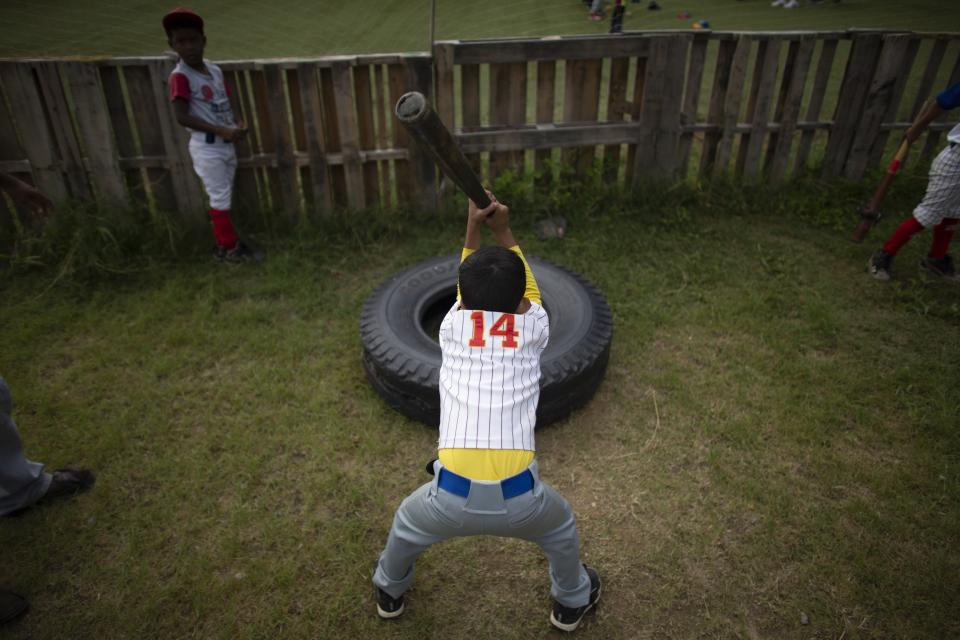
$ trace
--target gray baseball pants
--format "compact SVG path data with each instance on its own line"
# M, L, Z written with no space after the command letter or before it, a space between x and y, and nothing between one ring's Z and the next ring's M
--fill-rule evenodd
M52 478L49 474L43 472L44 465L27 460L23 454L22 444L16 424L11 417L12 409L12 399L10 391L4 380L0 376L0 516L31 505L46 493Z
M499 482L471 481L469 496L465 498L438 488L441 464L436 460L434 478L407 497L396 511L385 549L380 556L373 579L375 585L394 598L403 594L414 581L414 562L430 545L459 536L489 535L518 538L535 542L547 556L550 566L551 592L555 600L568 607L580 607L589 603L590 581L580 562L578 537L573 512L568 502L557 492L539 479L536 460L529 467L534 479L533 490L504 501Z

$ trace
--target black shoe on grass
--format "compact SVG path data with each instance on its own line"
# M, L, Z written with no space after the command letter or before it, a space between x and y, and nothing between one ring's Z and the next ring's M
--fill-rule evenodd
M239 240L234 248L225 252L224 261L228 263L232 263L236 264L248 262L260 262L264 257L264 252L260 249L252 247Z
M927 271L934 275L952 282L960 283L960 277L955 270L952 259L948 254L942 258L935 258L928 256L924 257L920 262L920 266Z
M12 592L0 590L0 625L14 621L26 612L29 607L28 601L22 597Z
M399 617L404 611L404 603L402 594L399 598L394 598L379 588L375 586L377 603L377 610L378 614L381 618L388 619Z
M593 569L583 565L590 579L591 587L588 604L580 607L567 607L555 601L550 620L554 627L567 632L572 632L578 627L586 613L594 607L600 598L601 590L601 580L597 572Z
M868 263L868 271L875 280L888 281L891 279L891 265L893 256L880 249L875 252Z

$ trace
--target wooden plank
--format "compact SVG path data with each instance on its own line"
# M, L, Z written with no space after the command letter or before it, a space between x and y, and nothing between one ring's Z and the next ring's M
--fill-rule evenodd
M613 58L610 64L610 75L608 91L607 114L607 120L611 122L621 122L626 118L629 108L627 101L627 89L630 58ZM603 156L603 173L605 181L616 180L620 163L621 144L605 146Z
M938 148L942 135L943 129L939 129L929 128L919 160L922 165L927 165L935 152ZM959 52L956 61L952 69L951 74L946 86L952 86L960 81L960 54ZM945 117L941 114L941 118Z
M612 57L646 56L650 36L645 34L628 34L608 36L586 36L550 37L539 39L528 39L485 41L454 41L454 64L462 65L487 63L496 64L523 62L534 60L580 60Z
M931 94L936 76L946 52L948 41L944 39L939 39L934 41L918 87L916 95L909 116L911 121L915 119L921 108L924 103Z
M781 125L780 130L770 142L773 152L768 163L769 171L769 179L773 182L781 182L785 176L787 166L801 107L801 103L816 41L811 38L805 38L790 45L793 56L793 63L790 67L789 77L785 76L783 82L785 89L778 113L774 115Z
M495 129L487 128L477 131L459 133L456 137L464 152L477 153L484 151L497 152L526 149L570 148L601 145L618 144L630 139L635 139L636 124L629 122L614 123L547 124L539 125L529 125L523 128Z
M0 99L0 166L0 172L12 174L31 171L29 161L23 159L25 154L21 148L17 138L13 123L13 119L7 108L6 101ZM13 246L16 227L14 220L15 214L12 207L8 206L7 199L0 192L0 250L8 250ZM26 166L13 167L14 163Z
M261 67L248 72L252 97L251 104L253 119L255 119L258 133L258 152L276 157L276 138L270 101L270 92L267 81L265 70ZM284 208L280 185L280 175L274 163L262 172L264 201L269 209L280 210Z
M645 56L636 58L636 64L633 96L628 106L631 123L639 123L642 109L642 104L645 92L646 70L648 57ZM636 136L631 136L630 141L627 146L627 163L625 169L625 175L628 182L633 181L635 158L637 150L637 146L634 141Z
M450 42L437 44L434 49L436 76L436 110L441 119L451 132L455 129L455 104L454 67L454 45Z
M566 64L563 111L565 122L583 123L598 120L599 96L602 67L602 59L577 59L567 60ZM595 148L591 146L565 149L562 155L564 164L573 166L579 175L584 176L591 170L595 156Z
M828 82L830 77L838 43L837 39L827 39L822 42L817 68L811 90L806 116L806 121L814 121L819 120ZM805 170L807 161L816 132L815 130L807 130L802 133L795 160L794 173L799 174Z
M92 194L84 165L71 114L72 110L68 104L61 79L58 62L50 61L42 61L31 64L34 69L48 117L52 137L56 143L60 166L65 176L68 191L73 198L83 200L91 198Z
M681 125L692 124L696 122L702 82L709 39L708 34L696 34L691 45L687 74L686 86L684 91L683 110L681 116ZM681 174L686 176L693 137L693 133L685 133L679 138L677 154L678 158L677 165Z
M329 216L332 212L332 200L327 168L324 129L320 91L317 74L318 70L315 63L305 62L298 65L297 76L309 161L308 180L305 184L305 190L308 184L311 196L308 200L324 216Z
M98 69L92 62L64 62L65 76L73 99L76 122L85 153L91 179L101 200L109 206L124 207L128 206L128 196L126 192L124 175L119 166L117 148L114 136L108 116L109 112L99 79Z
M144 176L139 169L123 170L122 160L138 155L134 138L134 134L124 98L120 75L120 68L116 66L105 65L99 67L100 79L109 112L108 116L113 128L117 151L119 156L118 160L124 175L127 191L132 199L143 207L147 206L148 198L148 188L144 181Z
M354 210L363 210L366 206L366 200L363 169L359 159L359 136L356 113L356 107L353 92L353 80L350 66L345 63L337 63L331 69L341 149L345 162L344 166L347 195L347 205Z
M300 94L300 85L297 78L298 69L286 69L286 86L293 130L293 146L296 153L305 152L307 148L306 137L306 132ZM306 205L310 205L309 199L312 195L312 190L306 186L309 180L309 169L305 167L298 167L296 171L301 194Z
M731 62L730 73L724 98L722 121L723 130L717 145L713 166L713 176L720 176L726 173L728 164L731 157L741 105L743 88L751 45L751 39L746 36L741 36L738 41Z
M475 64L463 64L461 68L461 91L462 129L467 131L480 126L479 65ZM479 155L466 155L467 159L479 176L481 163Z
M774 102L774 112L771 123L778 122L783 118L784 106L794 73L799 49L801 42L809 38L803 38L790 41L784 65L782 77L779 82L779 90L778 95ZM779 132L775 130L770 130L767 141L764 157L761 161L761 172L769 167L777 145Z
M233 143L238 160L238 168L235 176L231 207L233 211L249 214L257 212L262 208L258 187L257 170L243 166L243 161L252 157L258 144L256 137L256 128L252 118L246 73L242 70L224 71L224 76L234 117L238 123L243 123L248 129L247 135L241 140Z
M867 168L876 168L882 160L888 139L890 134L890 130L883 128L882 124L896 120L907 82L911 74L921 40L916 35L909 38L906 51L899 63L896 82L894 86L886 112L882 115L882 122L877 133L868 158Z
M387 124L388 105L387 88L384 82L384 68L382 64L372 64L373 80L373 102L375 133L375 149L386 149L390 147L390 139ZM380 181L379 188L381 195L381 201L384 205L393 203L388 162L377 161L378 172Z
M730 40L719 42L716 63L707 116L707 123L720 125L723 115L727 89L729 83L733 59L737 45L737 41ZM716 151L721 137L722 127L715 132L705 134L701 156L699 174L704 177L712 172Z
M329 67L319 68L320 80L323 128L326 151L340 153L341 147L340 134L338 124L338 111L335 94L332 72ZM348 207L346 178L343 166L335 166L327 159L328 176L333 205L339 207Z
M55 202L65 201L68 195L67 186L57 165L57 159L53 153L54 143L49 131L40 94L31 69L23 64L3 61L0 65L0 81L3 85L27 158L30 162L34 184Z
M746 143L746 151L743 156L744 160L743 173L747 178L754 178L759 176L762 168L760 161L762 157L771 107L778 72L781 41L773 40L766 43L758 53L759 82L755 95L755 101L748 116L753 124L753 128Z
M429 154L422 151L415 145L411 145L410 151L411 174L413 178L417 203L422 210L435 213L437 209L437 173L436 166ZM412 57L406 60L405 66L407 82L406 91L416 90L423 94L429 101L433 102L433 79L432 60L428 58Z
M537 123L554 123L556 62L551 60L537 62L537 96L536 119ZM542 170L551 157L551 152L548 148L536 152L534 156L534 166L536 172Z
M855 34L834 116L834 125L830 132L821 172L822 178L833 178L841 175L853 142L879 55L882 41L881 35L873 33Z
M371 89L371 66L362 65L353 67L354 80L355 84L354 88L357 116L358 138L358 150L373 150L376 146L374 124L373 101ZM379 207L381 203L380 192L380 180L377 162L367 162L362 164L364 190L366 207Z
M902 63L907 54L911 36L904 34L891 34L883 37L882 48L863 108L859 115L858 124L844 167L844 177L856 180L861 178L867 166L870 152L880 132L880 126L891 107L895 110L898 105L893 103L894 94L902 68Z
M165 155L170 159L170 169L176 204L176 211L184 223L197 230L208 225L207 215L201 215L205 203L202 185L194 170L188 149L189 136L185 129L178 124L168 95L167 80L173 65L169 59L159 59L148 63L149 81L149 90L154 102L154 111L157 115L156 123L160 126ZM145 121L145 126L150 127L149 121ZM140 127L141 134L145 127Z
M682 99L687 52L691 38L683 33L653 38L650 45L650 56L647 66L646 86L658 89L645 92L640 123L637 129L638 153L633 166L633 184L637 185L645 179L668 179L674 176L677 164L677 147L680 134Z
M269 119L272 126L264 129L267 139L272 136L274 153L277 159L277 170L271 174L271 181L276 175L279 191L279 201L274 201L274 208L279 208L292 220L296 219L300 205L299 188L297 178L297 170L293 160L293 141L289 123L289 115L283 83L283 70L277 65L265 65L263 71L267 93L265 103L261 103L261 107L268 106L270 113Z
M140 150L143 155L164 157L162 168L146 168L148 193L157 209L164 212L176 211L177 205L171 167L177 160L167 156L163 136L163 127L158 125L159 118L148 66L124 66L124 77L134 121L130 124L137 128Z
M526 63L490 64L489 82L490 125L516 125L525 123L526 93ZM491 183L503 172L509 169L522 171L523 152L497 152L490 155L489 179Z

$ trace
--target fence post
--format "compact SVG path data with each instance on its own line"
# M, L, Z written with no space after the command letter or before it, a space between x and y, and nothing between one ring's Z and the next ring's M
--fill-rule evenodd
M124 176L119 166L117 149L111 124L108 117L109 111L100 83L97 67L92 62L65 62L64 66L67 82L74 100L74 112L86 155L91 177L103 202L113 207L123 207L128 205L128 196L126 192Z
M896 108L900 95L894 95L903 59L906 55L911 35L883 35L882 48L873 78L861 112L857 121L858 124L844 168L844 177L851 179L861 178L867 166L871 149L880 131L880 127L884 116L891 108Z
M409 145L413 181L417 202L422 209L428 212L436 213L438 205L437 199L436 170L433 160L426 154L421 152L414 143ZM423 94L429 101L433 102L433 56L412 56L406 60L406 69L408 90L416 90Z
M857 127L863 114L863 108L880 51L881 35L874 33L855 33L838 100L821 171L821 178L832 178L840 176L851 148Z
M356 210L364 209L366 205L363 172L359 156L359 138L353 89L353 82L350 62L338 61L332 65L332 77L337 116L337 123L340 134L341 151L343 158L347 196L347 203L350 208Z
M67 200L68 192L63 177L59 170L58 161L53 152L54 146L46 121L43 104L31 68L21 63L3 61L0 65L0 80L3 84L12 113L21 131L24 150L30 163L32 176L37 187L56 202Z

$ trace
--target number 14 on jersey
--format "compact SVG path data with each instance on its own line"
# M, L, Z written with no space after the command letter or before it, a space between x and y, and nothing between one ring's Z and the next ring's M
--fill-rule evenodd
M511 314L502 314L489 329L489 337L502 337L502 348L517 348L519 344L516 339L520 335L515 329L515 316ZM472 338L468 343L470 347L477 347L481 348L486 346L485 333L485 320L483 311L474 311L471 315L474 327Z

